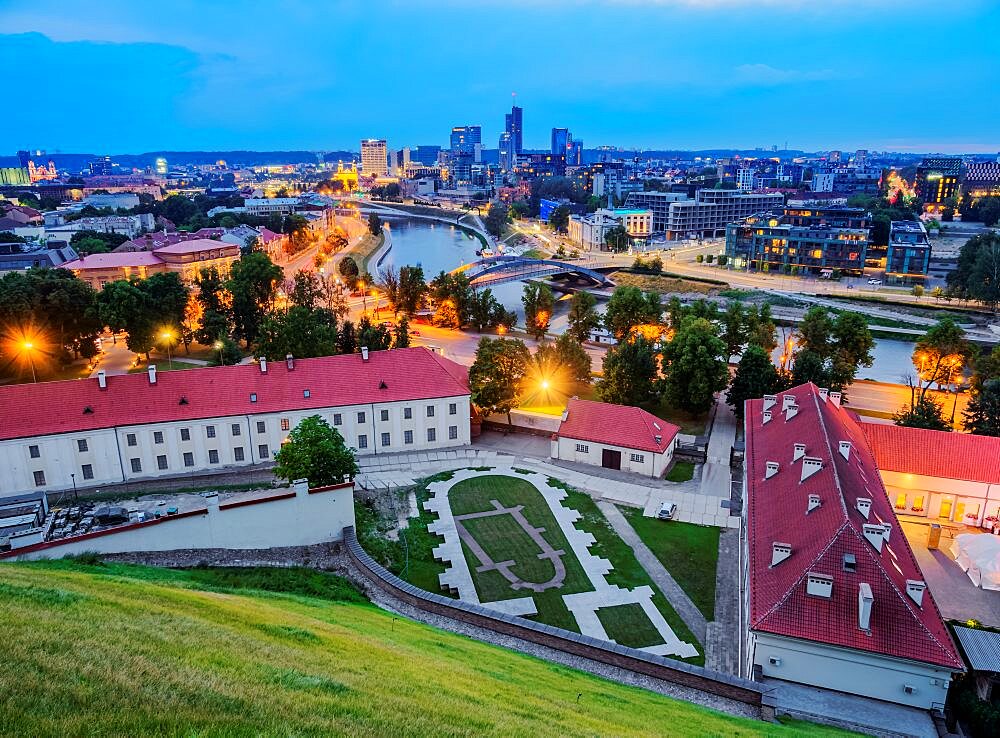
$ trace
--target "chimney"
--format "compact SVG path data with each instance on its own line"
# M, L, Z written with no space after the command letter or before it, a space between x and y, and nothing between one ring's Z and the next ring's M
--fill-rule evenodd
M152 385L156 384L157 379L156 376L156 365L148 365L148 371L149 383Z
M873 595L870 584L863 582L859 584L858 607L859 628L864 631L870 631L870 624L873 602Z
M829 392L828 388L819 388L818 392L821 400L825 402L827 401Z
M294 369L294 359L292 353L287 353L285 359L286 357L286 361L287 369L290 371Z
M769 461L766 463L765 480L769 479L777 474L779 469L779 462Z
M884 540L884 529L881 524L869 524L867 523L863 525L863 534L866 540L880 553Z
M772 419L772 414L770 410L765 410L763 413L763 417L762 424L765 425Z
M846 460L850 461L850 454L852 445L851 441L845 441L843 440L839 442L839 452L842 457Z
M832 403L839 407L841 406L841 402L842 394L841 392L829 392L829 398Z
M561 422L566 422L568 418L569 412L568 414L568 409L564 409L561 420L563 421Z
M103 369L99 369L97 373L97 377L98 383L100 389L107 389L107 382L106 371Z
M367 346L361 346L361 352L362 360L367 362L369 358L369 350Z
M802 460L802 469L800 482L803 482L822 469L823 463L821 459L814 457L804 457Z
M786 422L796 416L798 411L798 406L794 402L788 405L785 409L785 416Z
M793 462L798 460L804 456L805 456L806 448L805 444L801 443L795 443L793 447Z
M867 521L869 518L872 502L871 498L859 497L856 500L856 508Z
M783 412L787 410L789 406L797 404L795 396L790 394L787 394L782 397L782 410Z
M767 411L768 410L775 405L777 400L776 395L770 394L772 395L763 395L763 410Z
M662 443L662 436L658 435L656 435L655 437L654 435L654 440L657 446L661 445Z
M821 500L819 494L810 494L808 498L807 514L811 512L821 506Z
M918 607L922 607L922 600L923 594L926 588L926 584L924 581L916 580L906 580L906 594L915 602Z
M792 549L790 544L779 542L773 542L772 547L772 556L771 567L773 567L790 557Z
M262 374L267 374L267 362L266 357L262 356L259 359L260 370Z

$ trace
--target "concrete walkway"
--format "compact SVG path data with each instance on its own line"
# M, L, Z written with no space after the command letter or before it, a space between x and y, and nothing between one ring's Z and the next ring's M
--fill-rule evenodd
M706 667L739 677L743 643L741 624L741 609L742 595L740 587L739 552L742 532L738 529L721 530L717 568L714 619L708 626L705 645Z
M640 538L616 506L599 499L596 503L618 536L633 550L637 559L700 643L705 644L707 629L707 622L705 617L663 565Z

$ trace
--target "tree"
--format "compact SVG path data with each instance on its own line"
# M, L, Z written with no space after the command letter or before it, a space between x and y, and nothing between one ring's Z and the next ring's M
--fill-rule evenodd
M737 366L736 372L727 395L727 402L733 409L738 418L743 418L746 400L760 398L767 394L774 394L784 389L786 384L782 376L772 362L768 354L758 346L750 345L743 354Z
M179 333L184 320L189 298L189 291L177 272L163 272L151 275L146 279L138 282L138 287L146 294L148 308L152 313L151 318L159 327L169 329Z
M955 270L949 274L947 280L949 289L957 296L978 301L994 309L1000 304L1000 235L990 232L975 236L967 241L961 248Z
M248 346L257 340L261 325L267 312L271 309L278 285L282 276L282 271L265 253L252 253L234 262L226 286L232 297L232 313L236 333L246 341Z
M554 302L554 297L550 288L546 285L528 281L524 286L522 301L525 311L525 326L528 333L538 339L542 338L548 329L552 314Z
M622 252L628 249L630 237L628 233L624 227L620 225L616 225L608 230L605 234L605 243L612 252Z
M188 198L182 195L171 195L162 202L159 209L161 215L169 220L179 227L187 224L189 220L200 214L200 210L194 202Z
M434 324L457 329L467 324L469 320L471 305L474 293L467 276L463 273L447 273L442 271L431 282L429 286L429 294L437 306L437 311L434 318Z
M112 331L127 331L126 346L135 353L148 355L155 343L155 320L149 306L146 293L138 286L138 281L117 280L106 285L99 295L100 314L102 322L110 327Z
M293 284L289 294L289 299L292 305L311 309L322 300L322 284L318 274L312 271L300 270L293 275Z
M336 317L324 308L311 308L300 305L294 305L286 311L270 313L261 325L258 352L271 360L282 360L289 354L297 358L309 358L337 354L337 342Z
M231 366L239 363L243 359L244 355L237 342L227 335L221 335L216 340L221 346L221 356L220 353L220 348L215 346L216 342L212 344L215 351L212 355L212 363L215 365L226 365Z
M919 299L924 295L925 289L923 286L918 284L913 286L911 290L911 294L915 297Z
M421 266L403 266L399 272L397 297L393 304L397 312L400 312L407 316L411 316L419 310L428 292L428 287L425 281L423 270Z
M410 346L409 324L406 315L403 315L395 327L394 334L394 348L406 348Z
M373 212L369 215L368 222L368 229L370 234L374 236L378 236L382 234L383 223L378 214Z
M822 387L830 387L830 375L824 359L812 349L802 349L796 354L791 376L793 386L811 382Z
M742 304L732 299L728 305L725 313L722 318L722 333L721 338L726 346L726 358L739 354L748 341L748 326L747 316Z
M830 360L830 389L841 391L853 382L859 368L872 366L873 360L872 352L875 343L865 319L858 313L845 312L838 315L834 323L832 335L832 350Z
M662 307L659 301L659 295L652 292L645 294L637 287L629 286L619 286L614 291L608 303L604 318L604 324L607 330L620 341L624 340L631 332L635 326L651 323L659 323L662 315Z
M904 406L893 416L893 420L896 425L917 428L945 431L951 431L951 427L944 417L941 405L931 398L920 395L909 407Z
M473 327L480 333L488 329L493 329L502 326L508 329L516 322L516 314L508 311L502 305L493 295L491 289L487 288L473 293L470 305L470 321Z
M758 309L752 307L747 310L747 323L748 343L759 346L768 354L772 353L777 346L776 327L772 317L770 305L764 302Z
M340 259L338 266L338 270L340 274L344 279L348 286L352 288L356 282L360 272L359 268L353 257L346 255Z
M591 358L577 341L567 333L558 337L555 342L540 344L534 358L539 374L545 378L554 377L559 380L581 384L589 384L591 380Z
M486 416L499 413L506 414L510 425L510 411L517 405L523 381L530 359L530 353L524 343L516 339L507 338L491 339L483 337L477 347L475 359L469 370L469 381L471 392L471 401L481 415Z
M193 332L193 336L196 341L204 345L210 345L223 336L228 337L231 329L231 318L228 306L230 297L216 268L201 270L197 283L197 291L196 298L201 307L201 313L198 323Z
M549 218L549 224L553 229L559 233L567 233L570 216L570 208L566 205L560 205L554 208Z
M603 377L597 381L597 394L602 401L625 405L639 405L651 400L655 394L654 381L658 373L655 350L652 344L639 335L634 340L620 343L606 353L603 363Z
M865 366L870 366L873 360L871 353L874 346L874 340L863 316L856 313L839 313L834 320L823 307L815 306L807 311L798 329L799 338L793 373L795 383L811 381L841 392L854 381L858 368Z
M275 455L275 475L290 481L307 479L311 488L341 483L347 478L353 478L359 470L354 451L348 448L338 430L332 427L319 414L302 419L289 434L286 441Z
M584 342L589 336L601 323L601 318L596 309L596 299L591 293L584 291L577 291L571 299L569 309L567 334L572 336L577 342Z
M496 238L500 238L510 220L509 211L507 206L501 202L496 201L491 204L484 220L484 224L488 232Z
M695 414L707 411L714 401L714 394L726 386L728 379L728 363L724 355L727 346L718 338L714 325L706 319L692 316L684 320L673 338L664 348L662 354L665 399L673 406Z
M975 350L972 344L966 339L964 330L956 324L949 317L940 321L926 332L916 343L912 357L912 362L918 376L919 399L923 400L933 384L950 384L960 377L964 367L972 364L975 357Z
M354 324L349 321L345 321L340 327L338 343L339 353L344 354L356 353L359 347L357 342L358 338Z
M978 391L973 394L964 413L964 428L969 433L992 436L1000 436L1000 379L993 378L986 381Z

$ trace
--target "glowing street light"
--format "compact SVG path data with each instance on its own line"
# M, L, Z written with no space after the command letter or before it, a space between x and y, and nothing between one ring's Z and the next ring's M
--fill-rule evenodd
M171 370L172 368L172 360L170 346L170 342L174 335L168 330L161 333L161 338L166 342L166 346L168 355L168 365Z
M21 345L22 350L28 355L30 366L31 364L33 383L37 383L37 379L34 360L34 344L30 341L24 341Z
M224 358L223 351L224 345L221 340L216 340L213 345L214 348L219 351L220 365L224 366Z

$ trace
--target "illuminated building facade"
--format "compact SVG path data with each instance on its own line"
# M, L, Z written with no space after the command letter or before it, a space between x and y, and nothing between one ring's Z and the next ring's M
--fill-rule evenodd
M917 194L926 205L941 206L947 199L958 197L962 166L962 159L955 157L925 158L917 168L915 185Z
M927 232L921 221L893 221L890 226L890 234L886 257L886 277L899 282L919 281L926 277L929 265L931 250Z
M384 177L388 176L387 143L385 139L367 139L360 142L362 172L367 176Z
M964 180L963 191L966 196L975 199L1000 196L1000 160L983 162L973 162L968 165Z

